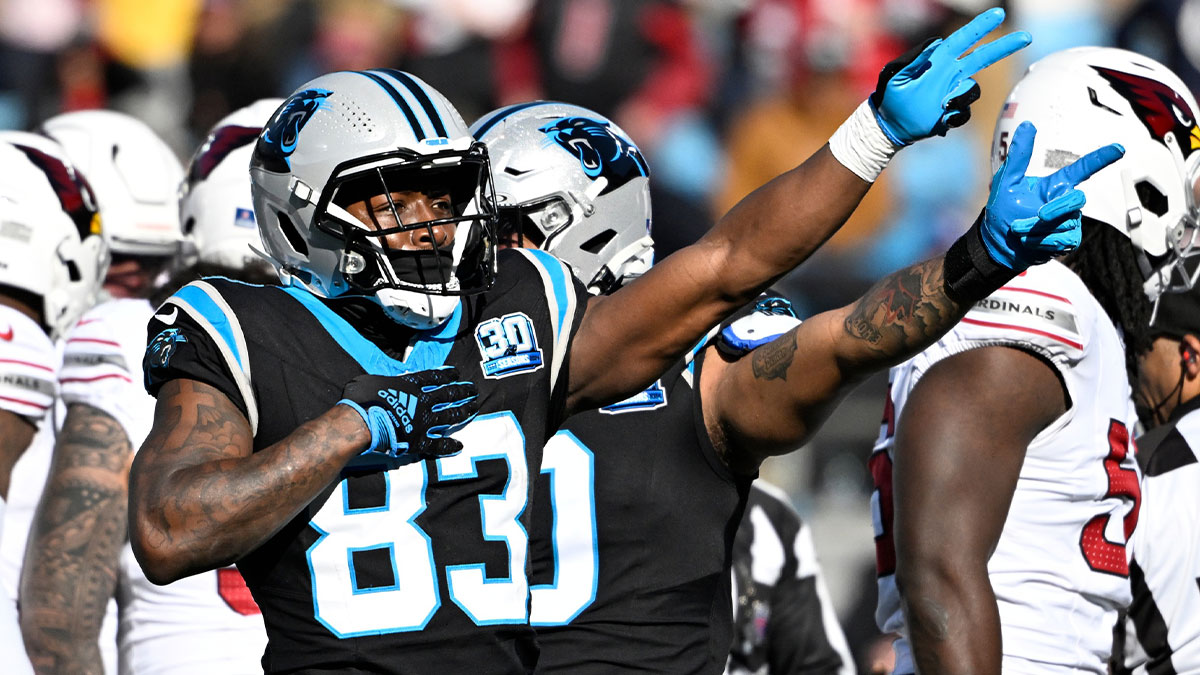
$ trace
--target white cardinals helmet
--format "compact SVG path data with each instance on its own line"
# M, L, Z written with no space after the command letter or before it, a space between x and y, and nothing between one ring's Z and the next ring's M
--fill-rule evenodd
M115 254L147 256L170 256L176 254L182 239L179 220L177 193L183 174L182 166L171 150L146 124L127 114L106 110L88 110L59 114L41 125L40 131L60 143L72 161L87 178L94 188L105 223L106 235Z
M251 193L249 166L255 143L263 128L281 103L283 99L263 99L230 114L215 124L188 164L179 192L180 219L184 236L181 265L186 266L199 262L237 269L259 266L270 268L271 264L256 252L263 248L254 215Z
M1080 184L1088 200L1082 211L1084 216L1104 223L1127 235L1139 252L1139 264L1146 279L1145 291L1152 300L1165 291L1189 289L1196 282L1196 265L1185 266L1185 260L1200 253L1197 215L1197 180L1200 176L1200 132L1197 102L1180 79L1166 67L1140 54L1113 48L1082 47L1057 52L1032 64L1010 94L995 129L992 156L993 170L1003 161L1011 135L1022 121L1030 121L1038 128L1028 175L1048 175L1105 142L1118 142L1127 150L1123 159Z
M0 141L0 288L16 289L35 298L42 320L53 340L60 337L95 301L109 263L109 253L93 195L85 180L67 161L52 141L29 134L4 133L6 141ZM14 146L12 139L22 143Z

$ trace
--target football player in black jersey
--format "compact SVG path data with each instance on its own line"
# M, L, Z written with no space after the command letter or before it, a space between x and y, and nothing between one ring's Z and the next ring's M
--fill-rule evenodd
M919 351L950 329L972 304L1034 262L1043 262L1079 240L1044 235L1049 228L1078 236L1078 206L1053 213L1067 199L1075 199L1073 184L1042 190L1049 182L1022 178L1022 191L998 180L981 219L947 254L892 274L850 306L815 316L797 327L777 301L758 302L744 319L725 325L633 398L570 418L545 448L534 512L531 622L539 632L541 672L721 672L733 638L729 583L731 547L750 485L765 457L799 448L845 392L869 374ZM616 184L597 175L579 143L562 141L563 129L580 130L614 148L635 147L617 126L592 111L561 103L543 102L509 106L484 116L471 128L489 147L502 219L501 241L543 249L568 262L593 293L612 293L647 271L652 256L646 178ZM1120 157L1117 148L1106 148L1079 161L1077 181ZM1010 257L982 251L992 237L1011 242ZM990 269L961 276L965 258L992 260ZM1023 234L1016 220L1034 217L1049 202L1033 235ZM927 49L955 48L979 23Z
M538 251L496 252L487 155L443 96L407 73L387 70L335 73L312 80L286 100L259 138L251 165L256 214L264 244L287 286L271 289L216 279L190 284L168 300L150 324L145 366L147 388L159 398L154 427L134 462L130 487L130 537L147 577L160 583L235 560L263 613L270 641L263 662L265 671L523 672L533 668L537 649L528 614L527 537L532 475L542 467L542 445L569 413L608 403L643 389L715 324L813 251L843 222L896 148L963 122L974 90L970 74L1026 44L1027 35L1008 36L957 60L956 56L1000 21L988 19L969 40L883 74L885 94L862 106L822 151L745 199L704 239L615 294L592 303L565 265ZM611 166L613 175L645 172L640 156L588 153L587 130L560 130L593 169ZM963 278L981 274L984 259L964 260Z

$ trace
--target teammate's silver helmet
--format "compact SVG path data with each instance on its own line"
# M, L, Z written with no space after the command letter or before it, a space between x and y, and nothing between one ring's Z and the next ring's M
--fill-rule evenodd
M249 175L249 163L257 138L283 99L263 99L227 115L214 125L189 162L184 180L179 187L180 219L185 237L180 264L186 267L198 262L238 269L258 267L272 275L271 265L255 251L263 247L254 216Z
M105 234L114 253L133 255L168 256L177 254L182 237L178 217L177 188L183 176L183 167L168 146L144 123L130 115L108 110L86 110L60 114L44 122L40 131L60 143L73 163L88 179L95 191L105 222Z
M1139 253L1139 264L1146 279L1146 293L1152 300L1164 291L1191 288L1199 272L1188 273L1183 260L1200 252L1196 187L1200 174L1200 132L1196 100L1180 79L1166 67L1140 54L1113 48L1082 47L1060 51L1035 62L1011 92L996 126L992 154L993 169L998 168L1006 153L1008 141L1021 121L1032 121L1038 130L1028 175L1048 175L1094 148L1099 139L1121 143L1127 151L1122 161L1097 173L1079 186L1088 197L1082 215L1107 224L1128 236Z
M648 167L637 145L614 123L593 111L574 105L544 101L507 106L483 116L471 126L475 138L487 144L492 163L502 235L518 229L534 243L568 263L593 294L607 293L645 272L653 262Z
M457 111L439 92L413 76L394 70L328 73L305 84L281 105L259 137L251 161L252 196L263 245L285 283L297 283L326 298L355 293L376 298L395 320L420 330L444 323L458 305L459 297L489 288L495 273L495 220L486 147L474 140ZM391 195L398 190L445 194L452 206L454 216L378 230L352 216L345 206L367 196L387 196L387 207L397 223L400 219ZM388 246L385 236L424 229L435 244L432 250L401 250ZM434 227L454 229L451 249L438 248Z
M27 134L5 133L6 140L24 141L22 146L0 141L0 285L18 289L37 297L42 320L53 339L61 336L95 301L109 263L108 245L102 235L101 220L89 187L51 140Z

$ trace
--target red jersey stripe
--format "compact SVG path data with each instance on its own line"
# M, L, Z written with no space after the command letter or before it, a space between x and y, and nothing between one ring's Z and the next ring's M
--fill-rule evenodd
M1077 349L1083 350L1081 344L1058 335L1045 331L1033 328L1010 324L998 323L990 322L967 318L963 318L962 322L975 325L1014 330L1044 336Z

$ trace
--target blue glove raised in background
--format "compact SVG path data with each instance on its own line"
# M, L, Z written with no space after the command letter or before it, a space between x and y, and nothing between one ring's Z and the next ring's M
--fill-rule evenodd
M944 40L933 39L917 47L891 62L881 71L876 90L870 97L871 107L884 134L898 147L934 135L944 136L949 129L966 123L970 116L969 105L979 98L979 88L972 75L1027 46L1032 41L1029 33L1021 31L1008 34L963 56L966 51L1003 22L1005 15L1003 9L993 8L982 13Z
M1006 159L992 179L989 198L982 217L981 235L987 252L994 261L1012 270L1022 270L1032 265L1045 262L1080 246L1082 230L1081 210L1085 203L1085 195L1076 186L1122 157L1126 151L1117 143L1099 148L1048 176L1035 178L1024 176L1031 158L1036 130L1031 122L1024 122L1016 128Z
M448 436L470 421L479 410L476 384L458 380L458 370L449 366L392 376L362 375L354 378L344 387L342 400L337 403L350 407L362 417L371 434L370 447L347 466L356 467L375 467L391 469L422 459L455 454L462 449L462 443Z

